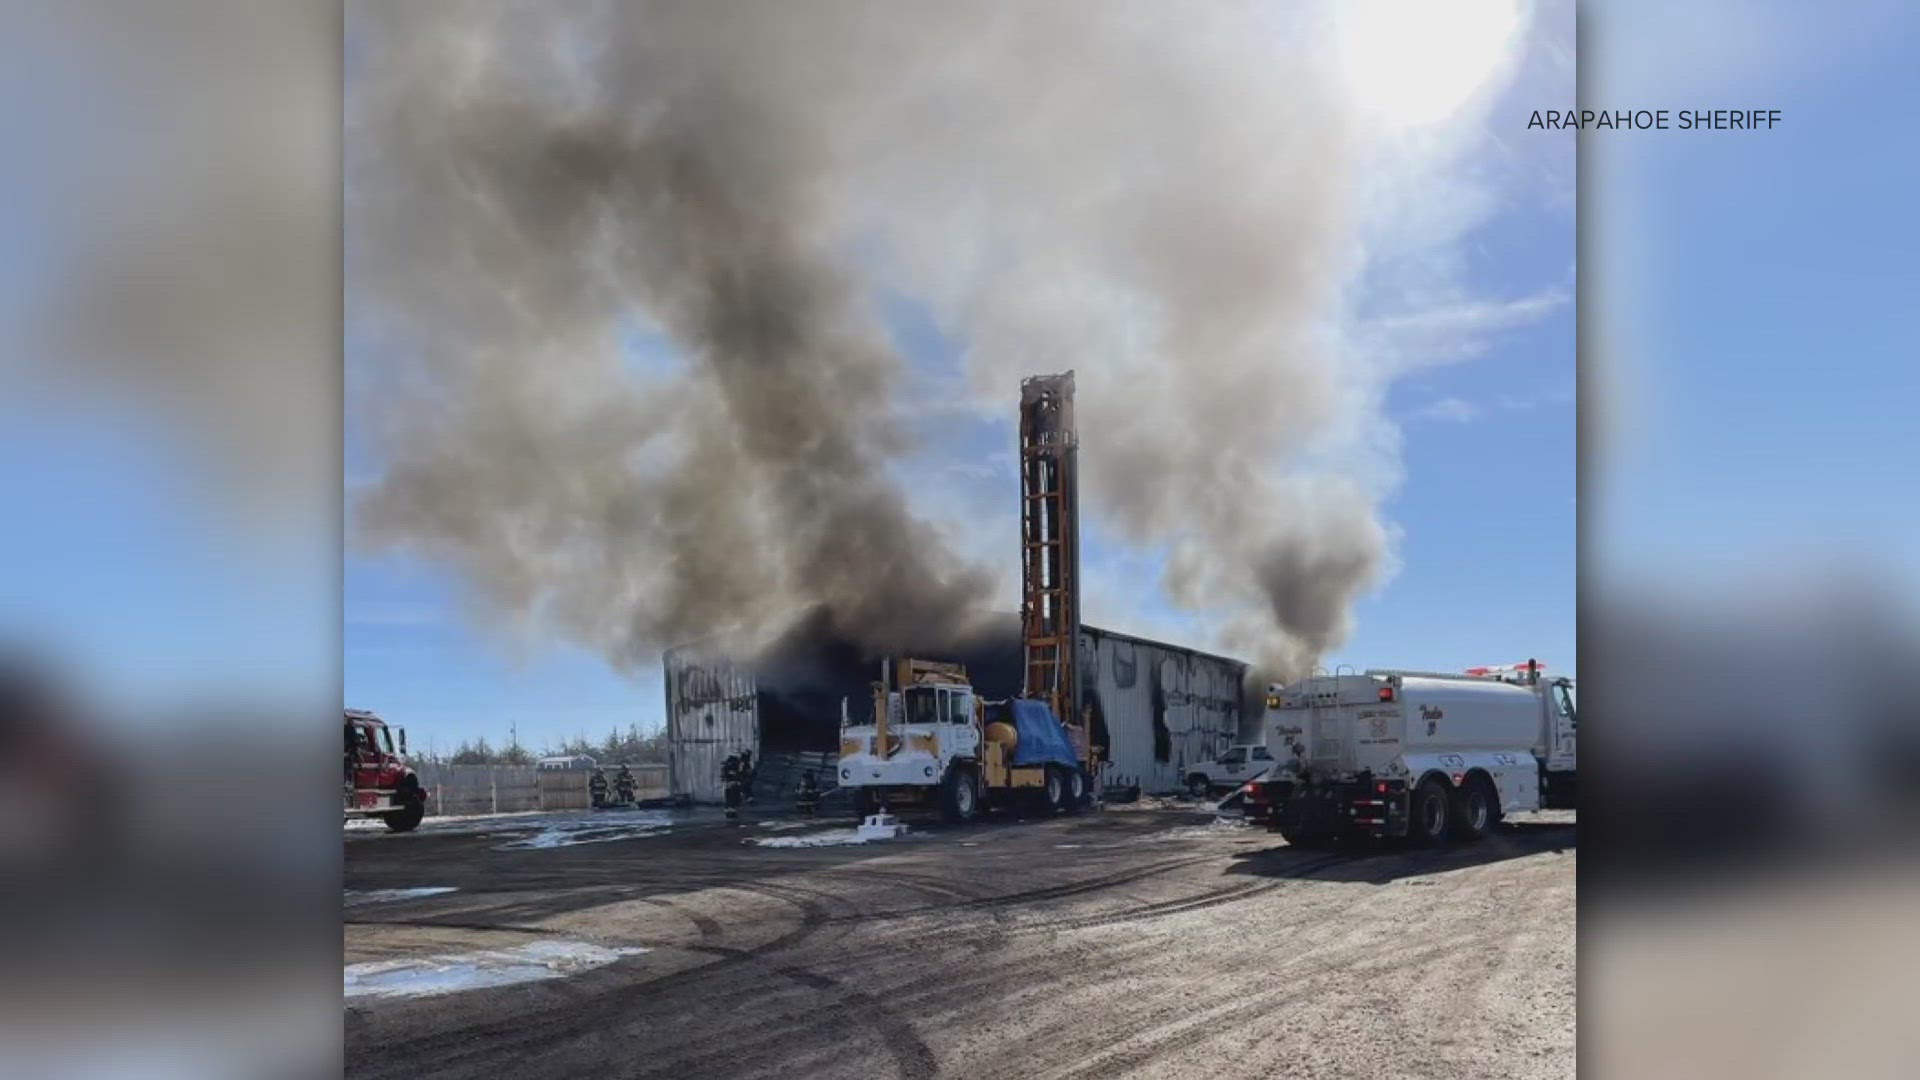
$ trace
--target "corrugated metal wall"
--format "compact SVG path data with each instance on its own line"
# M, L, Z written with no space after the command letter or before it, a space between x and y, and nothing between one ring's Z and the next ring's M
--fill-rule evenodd
M1242 662L1083 626L1080 639L1083 707L1096 711L1096 730L1103 719L1110 745L1107 778L1136 778L1146 792L1166 792L1182 788L1188 765L1211 758L1238 740L1241 730L1241 693L1247 666Z
M688 795L700 802L718 802L724 797L719 774L722 762L730 754L747 749L759 751L759 722L754 674L721 660L682 650L668 650L663 657L667 729L669 734L671 784L675 795Z

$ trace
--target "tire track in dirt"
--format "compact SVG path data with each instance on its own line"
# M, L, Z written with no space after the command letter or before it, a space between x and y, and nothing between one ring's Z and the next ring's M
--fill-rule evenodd
M1236 1030L1277 1014L1286 1005L1315 997L1328 984L1349 978L1348 965L1364 963L1370 956L1364 953L1340 958L1345 962L1337 967L1329 966L1330 958L1319 958L1319 969L1285 979L1278 987L1265 980L1258 987L1231 986L1197 1001L1190 999L1160 1004L1129 1018L1123 1034L1116 1038L1104 1031L1093 1034L1089 1039L1047 1044L1054 1063L1031 1062L1028 1067L1009 1074L1033 1080L1091 1080L1131 1074L1155 1076L1148 1066L1220 1035L1223 1031ZM1414 951L1388 945L1375 951L1374 956L1389 955L1415 965L1453 954L1452 946L1442 945Z
M744 949L659 943L662 948L681 948L715 957L712 962L687 971L641 978L599 994L584 1008L575 1003L557 1005L412 1037L382 1040L379 1047L361 1045L360 1061L354 1058L355 1043L349 1041L349 1070L370 1075L417 1076L413 1063L431 1066L432 1072L455 1071L475 1063L508 1059L539 1045L573 1041L602 1032L663 979L673 978L696 982L728 967L750 964L768 954L792 947L821 929L827 914L816 899L803 896L814 891L794 887L766 888L766 883L744 882L728 886L792 905L800 913L796 926L772 939ZM622 964L618 961L587 976L597 982ZM628 940L620 943L642 945L646 942Z
M948 903L921 905L910 908L855 912L831 917L830 922L872 922L948 912L958 909L988 909L1061 900L1140 880L1204 862L1217 860L1218 856L1211 854L1170 860L1105 876L1008 893L995 894Z

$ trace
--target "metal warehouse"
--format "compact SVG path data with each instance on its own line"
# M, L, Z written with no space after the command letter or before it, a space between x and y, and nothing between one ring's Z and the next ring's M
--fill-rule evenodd
M765 781L783 787L795 761L823 768L837 751L843 698L854 713L870 708L870 686L879 674L881 658L832 642L832 635L806 627L750 667L715 658L693 647L668 650L663 659L673 792L707 803L721 799L720 764L727 755L750 748L765 765ZM1180 790L1190 764L1213 757L1243 737L1243 717L1258 719L1243 704L1246 663L1188 648L1082 625L1077 636L1081 700L1096 744L1108 746L1107 777L1136 782L1148 793ZM974 640L928 658L963 662L978 692L993 699L1018 695L1023 662L1019 619L1008 616L994 619Z

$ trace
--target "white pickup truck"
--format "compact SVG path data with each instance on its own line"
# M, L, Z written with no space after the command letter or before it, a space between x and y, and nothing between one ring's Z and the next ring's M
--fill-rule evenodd
M1235 787L1265 775L1277 762L1264 744L1245 744L1233 746L1215 760L1192 765L1185 779L1189 793L1198 798L1206 798L1218 791Z

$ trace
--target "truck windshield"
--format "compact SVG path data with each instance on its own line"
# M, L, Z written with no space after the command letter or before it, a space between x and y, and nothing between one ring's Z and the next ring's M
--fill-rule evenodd
M934 723L941 720L937 689L930 687L914 687L906 690L903 695L905 719L907 723Z
M1560 683L1555 686L1555 695L1563 712L1571 723L1577 724L1577 716L1574 689L1570 683Z

